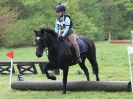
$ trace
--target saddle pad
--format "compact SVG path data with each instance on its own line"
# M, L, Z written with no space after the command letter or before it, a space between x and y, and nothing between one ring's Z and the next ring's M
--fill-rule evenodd
M82 53L86 51L87 49L84 42L80 39L77 39L77 44L79 45L80 53Z

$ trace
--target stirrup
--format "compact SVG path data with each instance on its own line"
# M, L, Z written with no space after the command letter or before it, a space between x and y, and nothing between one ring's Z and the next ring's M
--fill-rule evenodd
M82 63L82 61L81 57L77 57L77 63Z

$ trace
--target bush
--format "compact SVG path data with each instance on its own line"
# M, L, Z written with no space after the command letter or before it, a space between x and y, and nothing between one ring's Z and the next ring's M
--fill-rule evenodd
M33 2L32 0L31 2L24 0L5 0L7 1L2 1L2 6L5 7L10 7L10 10L13 10L17 12L18 14L18 16L15 21L13 25L12 23L12 28L10 31L6 32L4 42L4 46L9 47L17 47L26 46L30 46L34 45L34 35L33 30L45 27L45 28L47 27L53 29L55 24L56 14L54 10L55 5L58 3L57 0L52 0L52 2L49 2L49 0L38 0ZM89 16L88 11L87 15L83 10L83 8L81 9L80 5L80 1L74 0L73 1L69 0L65 0L65 1L68 5L68 12L72 18L74 22L74 26L76 31L78 34L79 35L85 35L94 40L99 40L103 39L104 36L100 35L102 34L102 28L100 32L99 30L100 30L99 28L94 21L94 18L92 21L92 16L95 16L93 15ZM90 1L94 2L93 0Z
M0 8L1 9L0 12L0 42L3 46L5 35L5 33L9 31L10 28L13 21L14 21L14 17L16 16L15 12L9 10L9 8Z
M51 27L51 24L49 24L47 19L44 15L40 15L38 12L37 14L31 17L26 20L22 19L24 20L20 20L15 23L12 27L12 30L10 32L6 33L6 37L5 41L6 47L14 47L29 46L33 46L35 42L34 41L34 35L35 37L33 30L36 29L42 28L45 27Z

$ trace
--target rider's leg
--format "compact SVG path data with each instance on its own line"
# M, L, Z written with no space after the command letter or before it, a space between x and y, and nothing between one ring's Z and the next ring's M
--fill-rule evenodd
M78 63L82 63L82 60L80 56L80 52L79 47L76 41L77 37L76 33L71 33L68 37L71 43L72 43L76 53L77 57L77 61Z
M81 60L80 53L79 46L77 44L73 44L73 46L75 49L77 57L77 61L78 63L82 63L82 58Z

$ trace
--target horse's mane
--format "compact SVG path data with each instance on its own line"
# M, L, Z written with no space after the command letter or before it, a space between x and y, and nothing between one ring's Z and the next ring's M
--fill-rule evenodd
M55 33L55 31L51 29L47 28L42 28L41 31L44 31L48 33L55 38L59 37L57 35L57 33Z

